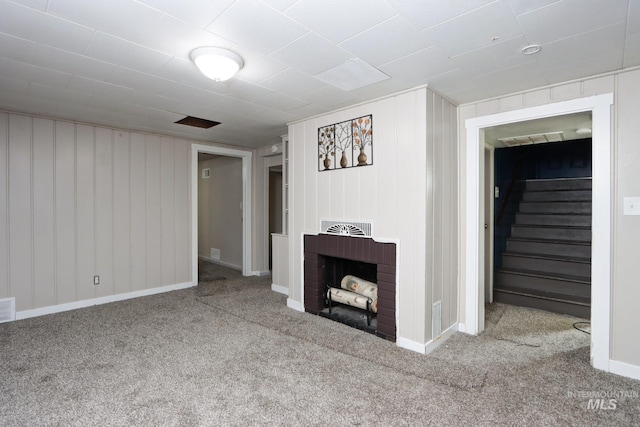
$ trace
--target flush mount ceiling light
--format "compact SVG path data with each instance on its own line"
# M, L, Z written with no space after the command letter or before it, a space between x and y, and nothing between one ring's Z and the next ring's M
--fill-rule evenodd
M242 59L238 54L226 49L215 47L201 47L192 51L190 56L192 61L205 76L216 81L224 81L230 79L238 71L243 67L244 63Z
M591 132L593 131L589 128L578 128L580 129L576 129L576 134L581 135L585 135L593 133Z
M541 51L541 46L539 45L529 45L525 47L524 47L521 52L525 55L532 55L537 53Z

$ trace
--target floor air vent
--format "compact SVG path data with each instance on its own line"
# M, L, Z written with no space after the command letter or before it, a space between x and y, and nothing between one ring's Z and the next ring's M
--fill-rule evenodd
M357 222L339 221L321 220L321 232L329 234L354 236L369 237L373 236L371 230L372 226L371 222Z
M15 320L15 298L9 298L5 299L0 299L0 323L9 322Z

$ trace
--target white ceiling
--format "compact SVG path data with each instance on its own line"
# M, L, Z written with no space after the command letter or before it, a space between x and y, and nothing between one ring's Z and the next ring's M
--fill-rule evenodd
M640 0L190 0L0 0L0 109L256 148L276 143L286 131L286 123L424 84L459 104L610 71L640 66ZM246 66L231 80L219 84L202 76L188 58L190 51L203 45L230 48L242 56ZM391 77L383 81L348 92L313 76L352 59L362 60ZM173 124L187 114L223 123L208 130ZM524 57L519 51L528 44L541 44L542 52Z

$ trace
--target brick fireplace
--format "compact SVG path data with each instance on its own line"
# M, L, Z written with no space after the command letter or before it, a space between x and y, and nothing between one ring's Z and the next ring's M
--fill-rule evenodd
M378 286L378 306L375 334L392 342L396 341L396 243L381 243L369 238L321 234L319 235L304 235L304 303L305 311L315 314L320 314L328 309L325 303L326 281L326 270L335 269L335 260L347 260L344 264L350 267L344 267L363 271L369 277L362 277L367 280L376 282ZM372 268L365 266L361 268L354 267L354 261L374 266ZM349 271L350 275L358 271ZM341 266L338 270L343 271Z

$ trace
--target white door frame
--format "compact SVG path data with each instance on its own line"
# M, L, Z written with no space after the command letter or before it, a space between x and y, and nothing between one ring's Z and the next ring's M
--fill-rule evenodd
M204 153L220 155L232 157L237 157L242 159L242 186L243 190L242 203L242 215L243 229L242 234L243 250L242 273L245 277L252 274L252 268L251 255L252 251L251 242L252 221L251 190L251 174L252 152L221 147L199 144L192 144L191 173L192 183L191 181L192 237L192 281L197 284L198 278L198 162L198 152Z
M466 181L461 183L466 199L466 216L465 269L462 292L465 296L465 312L464 332L476 335L484 330L484 229L484 213L481 205L484 194L484 178L481 174L484 148L482 130L487 127L522 121L587 111L592 111L592 174L593 178L592 219L591 339L591 361L594 368L609 371L610 356L611 250L611 211L612 207L611 192L612 177L611 160L612 134L611 109L613 93L599 95L474 118L466 120Z

